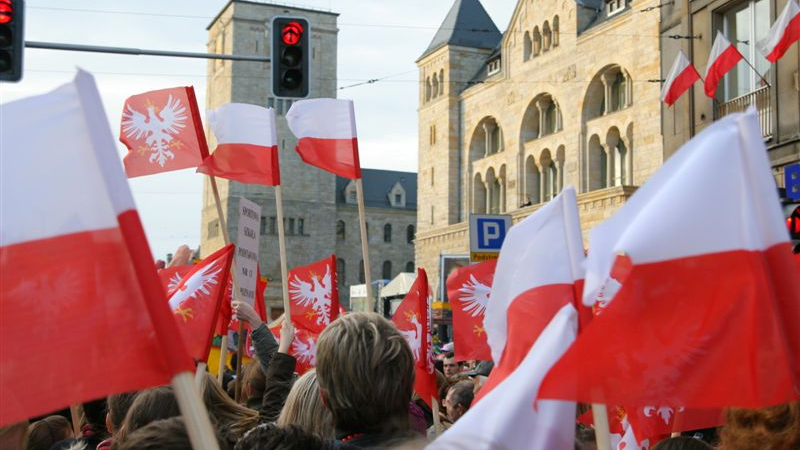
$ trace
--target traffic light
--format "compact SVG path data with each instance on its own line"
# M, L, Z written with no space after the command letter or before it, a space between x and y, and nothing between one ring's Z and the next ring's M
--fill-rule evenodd
M19 81L22 76L22 69L24 45L23 21L24 9L24 4L23 0L0 0L0 81Z
M272 78L272 90L275 97L291 97L300 98L308 96L309 90L309 70L310 66L309 53L309 45L310 33L308 21L301 18L275 17L272 23L272 52L271 56Z

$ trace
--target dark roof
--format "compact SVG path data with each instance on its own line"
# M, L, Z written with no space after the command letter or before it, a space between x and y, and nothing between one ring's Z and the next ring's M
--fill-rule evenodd
M456 0L428 47L419 59L421 59L444 45L453 45L466 47L491 49L496 47L501 40L502 35L482 5L479 0Z
M406 205L405 209L417 209L417 173L370 169L362 169L362 177L364 189L365 207L379 207L392 208L390 203L388 194L398 181L404 189L406 194ZM349 179L337 176L336 181L336 204L347 204L345 196L345 190L351 180Z

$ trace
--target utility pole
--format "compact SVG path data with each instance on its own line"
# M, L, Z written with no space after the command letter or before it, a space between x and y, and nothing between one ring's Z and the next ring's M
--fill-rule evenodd
M103 53L144 56L157 56L228 60L240 61L263 62L271 62L271 58L262 56L232 55L206 53L184 52L154 50L133 48L119 47L97 46L74 44L67 44L47 42L25 41L25 47L29 48L68 51Z

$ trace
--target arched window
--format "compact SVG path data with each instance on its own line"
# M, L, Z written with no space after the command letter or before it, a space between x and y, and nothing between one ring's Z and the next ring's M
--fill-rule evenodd
M595 134L589 139L586 171L587 179L587 187L589 191L608 187L607 182L607 164L608 160L606 152L602 145L599 137Z
M439 93L444 95L445 91L444 72L442 68L439 73L439 78L440 88Z
M554 134L557 130L557 116L558 112L556 103L550 99L549 104L545 107L544 112L544 130L544 135Z
M538 26L534 28L533 35L533 56L538 56L542 49L542 36L539 30Z
M559 17L556 15L553 20L552 31L552 43L553 47L555 47L559 45Z
M595 75L590 83L584 98L582 116L583 122L624 109L632 104L632 85L629 73L616 64L604 68Z
M392 268L392 264L391 261L384 261L382 267L382 278L385 279L391 279Z
M415 269L415 265L413 261L409 261L408 263L407 261L405 268L405 272L409 272L413 273Z
M558 182L559 178L558 169L555 161L551 160L549 163L547 171L547 189L548 193L547 196L551 199L558 195L559 189L559 184Z
M617 72L614 77L611 89L611 111L618 111L627 106L627 80L625 76L622 72Z
M336 262L337 282L339 287L345 286L346 282L346 272L345 261L341 258L337 258Z
M439 85L438 74L434 73L433 77L432 78L432 93L431 98L436 98L439 94Z
M531 58L532 48L532 42L531 37L529 31L525 31L523 41L523 61L527 61Z
M385 224L383 234L383 241L389 244L392 240L392 228L391 224Z
M470 161L475 161L503 150L503 133L494 117L487 116L480 121L474 129L469 146L469 155Z
M425 90L425 102L430 101L432 88L430 77L426 77Z
M341 220L338 220L336 226L336 236L337 240L344 241L346 237L346 233L345 222Z
M481 174L476 174L473 183L473 199L472 212L476 214L484 214L488 213L487 190L483 180Z
M415 235L415 226L413 225L408 225L407 228L406 233L407 243L412 244L414 243Z
M524 207L532 204L537 204L541 202L540 189L540 179L539 168L536 166L533 155L527 157L525 165L525 197L522 204Z
M363 284L365 281L364 262L362 258L359 263L359 282Z
M549 24L546 20L543 26L543 50L547 52L550 48L552 43L552 33Z

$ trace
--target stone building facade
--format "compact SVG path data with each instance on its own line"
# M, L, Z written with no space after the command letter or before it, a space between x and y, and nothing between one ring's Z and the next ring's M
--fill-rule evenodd
M346 246L337 240L336 224L340 213L347 226L354 226L350 205L345 202L342 192L337 192L337 176L303 163L295 151L296 140L287 126L285 115L294 99L275 98L272 93L269 63L215 60L208 63L206 109L210 110L230 101L275 108L283 198L288 264L289 268L310 263L335 253L344 261L346 281L340 283L340 296L346 305L353 272L360 258L351 253L350 243L360 250L357 231L351 232ZM250 1L232 0L226 4L209 26L208 52L213 53L270 56L272 18L278 16L300 16L308 19L311 36L311 76L309 97L336 97L338 14L329 12ZM266 297L268 309L274 318L283 311L274 189L266 186L244 184L218 179L219 191L229 234L234 241L237 235L239 198L244 197L259 204L262 209L260 259L261 273L269 279ZM206 256L223 245L223 237L209 181L205 180L201 232L201 255ZM368 220L373 228L401 211L389 205L389 192L382 192L387 199L383 208L375 203L368 208ZM392 272L396 273L406 261L413 261L413 247L403 254L391 255ZM412 174L390 172L379 179L411 179ZM364 179L365 196L375 195L376 186ZM414 216L416 201L415 197L403 211ZM213 133L207 131L209 146L213 150L216 144ZM372 269L374 280L382 272L376 262ZM380 252L376 251L373 261L382 261ZM408 221L405 217L398 222L397 229Z
M432 286L440 285L438 269L441 254L468 254L468 218L471 213L509 214L518 222L570 184L577 188L583 233L609 216L662 164L666 156L661 136L659 11L640 11L659 4L657 0L519 0L506 31L501 34L478 0L456 0L432 41L417 62L420 80L419 105L419 200L416 263L428 271Z

